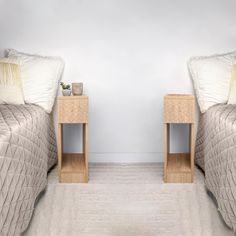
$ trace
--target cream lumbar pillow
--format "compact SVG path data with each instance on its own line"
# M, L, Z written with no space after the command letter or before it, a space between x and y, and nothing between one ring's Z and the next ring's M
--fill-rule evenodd
M64 63L61 58L53 57L48 57L23 53L17 51L12 49L9 49L6 54L9 62L14 62L20 65L21 69L21 76L24 98L26 103L36 104L42 107L46 112L50 113L54 104L55 99L58 87L62 74L64 67Z
M227 103L229 94L231 76L232 66L234 60L236 56L236 52L230 53L205 57L197 57L191 58L188 64L190 73L192 78L199 106L202 113L206 112L208 108L216 104Z
M0 104L24 104L24 100L23 96L22 87L20 76L20 67L19 65L5 62L3 58L1 61L0 59Z
M230 91L229 95L228 104L236 104L236 64L234 64L232 68L232 76L230 86Z

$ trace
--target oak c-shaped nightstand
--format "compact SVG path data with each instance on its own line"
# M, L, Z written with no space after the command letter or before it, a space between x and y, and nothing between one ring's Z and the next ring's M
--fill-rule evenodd
M87 96L60 96L57 98L58 106L58 161L59 181L62 183L83 183L88 182L88 118L89 100ZM63 153L63 124L83 124L83 153Z
M169 94L164 97L164 182L169 183L189 183L193 182L194 172L194 138L195 140L194 134L195 112L195 103L194 96L190 95L180 94ZM170 137L170 124L189 124L189 153L169 153L169 149L170 143L169 139Z

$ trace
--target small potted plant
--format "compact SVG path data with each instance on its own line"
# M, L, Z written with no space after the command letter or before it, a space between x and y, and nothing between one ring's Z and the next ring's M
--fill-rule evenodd
M71 94L71 88L70 84L66 84L62 82L60 83L62 90L63 97L64 96L70 96Z

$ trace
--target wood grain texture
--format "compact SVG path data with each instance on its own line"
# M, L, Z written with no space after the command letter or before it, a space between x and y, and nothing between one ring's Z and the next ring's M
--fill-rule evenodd
M62 158L61 175L61 182L64 183L83 183L87 182L87 176L86 163L85 156L84 154L70 153L64 153Z
M174 95L169 94L171 95L166 95L164 98L164 122L167 123L194 123L195 117L195 103L194 96L190 95L184 95L172 94Z
M84 154L72 153L65 153L63 154L61 170L64 173L78 172L83 173L85 172L85 158Z
M88 124L83 124L83 150L85 161L85 179L87 183L88 180Z
M58 122L61 123L88 123L88 97L86 96L60 96L62 97L58 97L57 102L58 100Z
M190 150L191 166L191 171L192 181L193 183L194 175L194 163L195 147L195 137L194 133L195 129L194 124L190 124L190 143L189 141L190 145Z
M195 108L194 97L191 95L176 95L166 95L164 98L164 182L169 183L189 183L193 182L194 172L194 149L195 143L194 136ZM169 153L170 139L170 123L184 123L189 124L189 154L177 153L171 154Z
M85 179L85 174L83 173L79 173L73 172L75 173L70 173L62 172L61 175L61 183L87 183L87 181Z
M192 177L191 164L190 155L185 153L180 153L176 154L170 154L168 155L167 170L166 182L169 183L191 183L192 181Z
M167 171L167 163L168 159L169 147L169 131L170 125L168 124L164 124L164 180L166 183Z
M190 157L188 153L181 153L175 154L171 153L168 155L167 172L168 173L188 172L187 173L191 172L191 166Z
M57 101L58 101L58 158L59 166L58 164L59 180L62 183L83 183L88 182L88 96L66 96L64 97L58 97ZM65 154L63 152L63 123L79 123L83 124L83 153Z
M62 157L63 149L63 124L58 123L58 142L57 146L58 150L58 169L61 170ZM59 181L61 178L61 173L59 170L58 173Z

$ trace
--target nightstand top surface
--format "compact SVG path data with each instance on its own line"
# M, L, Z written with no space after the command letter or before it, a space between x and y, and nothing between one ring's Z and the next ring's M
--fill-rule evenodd
M190 94L167 94L163 97L166 99L194 99L194 95Z
M62 100L66 100L81 99L88 99L88 96L84 95L80 95L82 96L57 96L57 99Z

